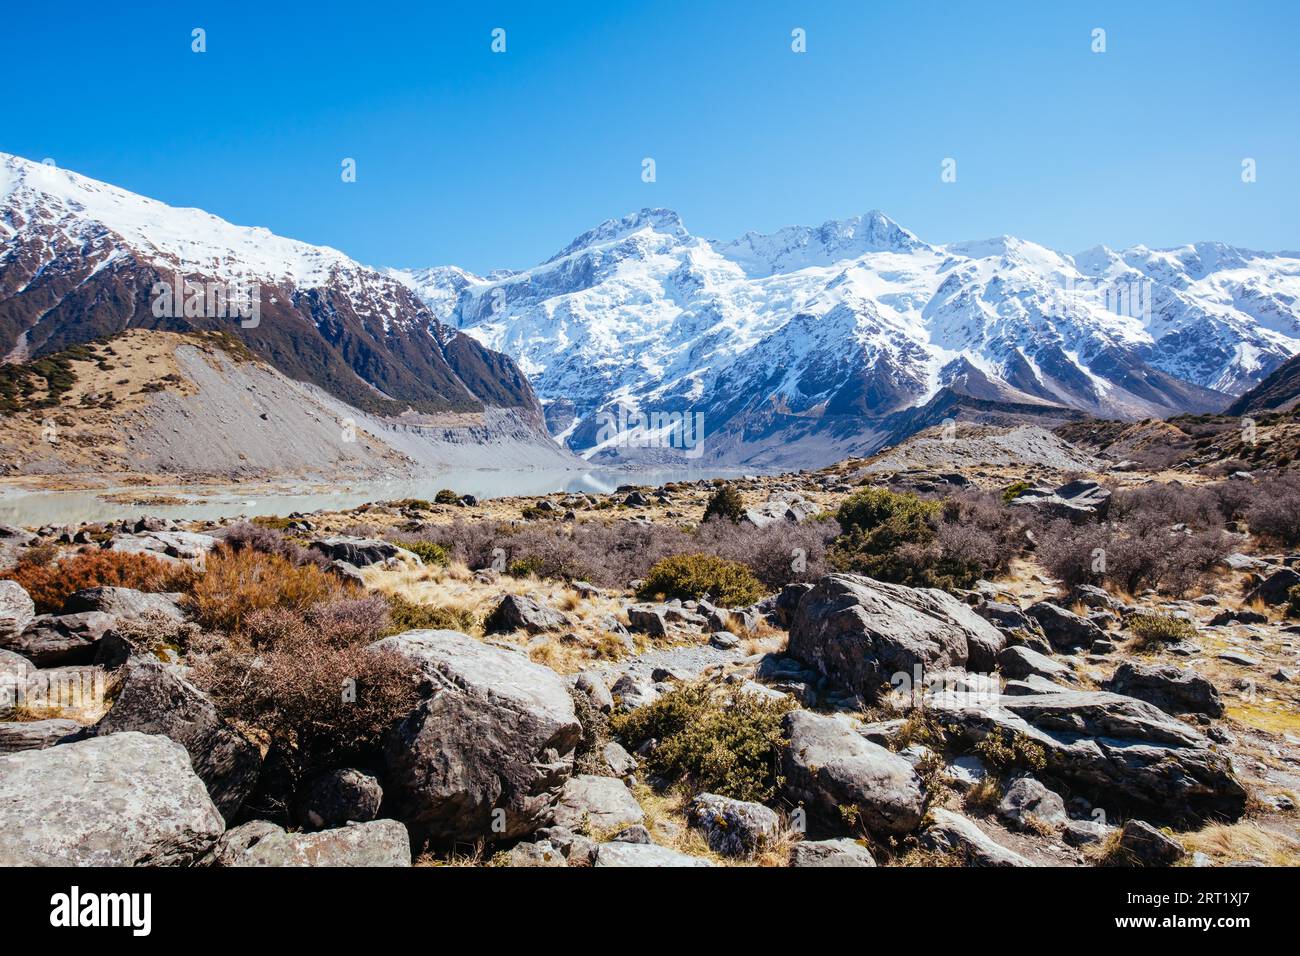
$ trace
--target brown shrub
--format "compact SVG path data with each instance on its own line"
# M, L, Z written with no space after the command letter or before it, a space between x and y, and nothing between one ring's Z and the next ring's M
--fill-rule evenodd
M37 563L23 560L0 575L18 582L28 592L40 613L57 613L71 594L82 589L104 586L124 587L147 592L167 592L187 589L195 579L197 573L188 565L170 564L148 555L99 549L83 551L56 563Z
M1291 472L1277 478L1254 485L1252 503L1245 511L1245 518L1252 533L1268 541L1290 548L1300 544L1300 474Z
M222 544L209 555L205 573L193 583L182 602L199 624L206 628L233 632L239 629L248 615L255 611L272 608L284 608L304 614L311 605L350 595L353 591L337 578L312 564L296 565L288 557L245 548L238 551Z

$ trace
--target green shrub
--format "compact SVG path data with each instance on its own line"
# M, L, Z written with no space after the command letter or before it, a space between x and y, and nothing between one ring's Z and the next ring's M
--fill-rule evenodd
M1296 585L1289 589L1288 594L1289 603L1287 609L1288 616L1300 616L1300 585Z
M1032 486L1029 482L1021 480L1013 483L1004 490L1001 497L1004 502L1009 503L1029 490Z
M941 554L936 542L936 522L941 509L937 503L923 500L911 493L895 493L886 489L872 488L854 494L842 503L836 514L842 532L829 551L830 564L838 570L862 574L879 580L918 586L933 586L947 583L939 567Z
M529 555L522 558L517 559L508 565L506 572L509 576L520 578L531 576L544 577L545 563L542 557L535 555Z
M1197 635L1196 627L1193 623L1183 618L1166 614L1139 614L1129 617L1126 623L1127 628L1141 645L1160 643L1171 643L1194 639Z
M715 491L708 501L702 520L707 521L711 518L720 518L739 523L744 514L745 510L740 493L731 484L724 484Z
M386 595L390 606L391 625L386 633L392 635L420 629L470 631L478 625L477 617L468 609L436 605L414 604L395 594Z
M658 742L644 758L647 772L694 792L706 791L741 800L764 802L774 795L777 783L774 773L776 750L781 741L781 720L795 706L790 699L773 700L733 687L722 689L698 682L671 690L649 705L611 718L611 728L631 750L652 739Z
M1003 773L1018 769L1030 770L1035 772L1042 771L1046 765L1046 753L1041 746L1020 732L995 731L989 733L974 747L974 751L986 764Z
M459 495L454 491L450 489L441 489L435 494L434 503L442 505L454 505L458 503L460 499Z
M445 547L437 543L425 540L415 540L408 542L397 542L398 545L417 555L427 565L446 566L449 562L449 553Z
M703 554L685 554L664 558L652 566L637 595L643 600L668 599L697 600L707 595L716 603L725 607L736 607L751 604L763 595L763 587L748 566L741 563Z

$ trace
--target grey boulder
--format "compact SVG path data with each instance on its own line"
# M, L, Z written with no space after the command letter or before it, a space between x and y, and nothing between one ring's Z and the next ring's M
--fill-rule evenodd
M1023 856L999 844L981 830L974 822L950 810L935 807L930 810L930 821L921 837L922 844L931 848L960 857L968 865L978 867L1025 867L1035 865Z
M14 580L0 580L0 642L19 634L29 625L35 616L35 607L31 598L22 586Z
M1171 714L1196 713L1220 718L1226 712L1221 697L1211 681L1188 668L1180 668L1174 665L1148 665L1132 662L1123 662L1104 686L1111 692L1144 700Z
M644 812L626 785L618 778L582 774L570 777L564 785L553 813L553 824L576 832L594 827L604 829L640 823L644 820Z
M226 820L230 820L253 789L260 771L261 757L259 749L223 719L210 699L172 669L155 660L131 657L121 670L122 682L109 712L87 731L88 736L100 737L132 731L167 737L184 747L188 754L193 770L205 784L214 802Z
M762 804L734 799L706 793L695 797L688 808L688 821L691 826L701 831L711 849L724 856L739 857L751 856L772 844L780 833L780 820L775 812Z
M300 824L306 828L315 830L339 827L352 822L367 822L377 817L382 803L383 792L378 779L351 768L342 768L329 771L308 782L295 796L295 815Z
M876 862L867 848L857 841L851 839L843 838L839 839L818 841L802 841L796 844L791 855L790 866L798 868L825 867L876 867Z
M409 867L411 863L410 841L406 828L399 822L392 820L378 820L310 833L289 833L268 821L255 820L227 832L217 844L210 862L219 867Z
M903 834L915 829L921 820L924 802L921 781L911 766L901 757L869 741L838 720L804 711L792 711L782 719L786 743L780 749L781 794L793 805L804 804L810 820L827 829L844 831L846 811L873 833L882 835Z
M192 770L186 749L166 737L129 732L0 757L0 865L125 866L190 864L205 855L224 831L224 823L202 780Z
M28 627L20 634L4 639L4 645L9 649L24 655L39 667L52 667L92 663L95 657L98 644L116 621L113 615L98 610L58 615L41 615L32 620Z
M559 675L516 651L492 645L451 630L417 630L383 639L370 648L394 652L408 659L424 679L427 695L407 717L387 734L384 744L386 797L392 802L396 815L425 837L441 841L524 837L546 823L573 766L574 750L582 735L568 688Z
M530 634L535 634L562 629L571 625L566 616L526 596L509 594L503 597L486 621L484 627L487 634L506 633L522 630Z
M1057 794L1032 777L1024 776L1012 781L1004 793L997 809L998 814L1012 826L1022 830L1032 828L1035 823L1053 828L1063 826L1068 818L1063 799Z
M599 845L596 852L594 867L710 867L716 865L711 861L703 858L690 856L658 845L620 842L607 842Z

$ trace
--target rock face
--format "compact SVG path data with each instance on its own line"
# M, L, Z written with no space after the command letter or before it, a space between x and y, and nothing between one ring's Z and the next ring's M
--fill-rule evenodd
M1032 676L1044 677L1050 680L1062 680L1071 678L1070 668L1065 664L1023 646L1005 647L997 656L999 671L1009 679L1022 679Z
M0 754L43 749L54 745L64 738L75 733L81 729L81 725L72 720L59 718L31 721L12 721L0 722Z
M11 580L0 580L0 643L21 633L30 623L35 615L35 607L33 601L21 585Z
M1019 777L1008 786L998 806L998 814L1015 828L1028 829L1036 822L1054 827L1063 825L1068 818L1063 800L1059 795L1031 777Z
M546 607L531 598L519 595L505 595L485 622L485 632L490 634L497 633L508 633L520 630L533 634L562 629L569 626L569 621L563 614Z
M803 804L811 820L828 829L842 832L845 826L844 808L855 815L868 830L879 835L900 834L911 831L920 823L923 810L922 783L912 767L901 757L863 738L847 725L835 719L803 711L791 711L782 722L787 741L780 753L783 796L793 804Z
M690 856L658 845L617 842L608 842L598 845L594 866L599 867L712 867L715 863L703 858Z
M1076 522L1096 518L1106 518L1112 493L1094 480L1079 479L1056 488L1032 488L1013 500L1011 505L1030 507L1052 518L1065 518Z
M5 640L5 646L28 657L40 667L56 667L91 663L95 657L98 644L117 618L100 610L59 615L43 615L36 617L22 633Z
M1142 820L1127 820L1122 828L1115 851L1116 861L1124 865L1147 866L1171 866L1177 863L1187 854L1181 843Z
M390 542L378 539L366 539L342 536L315 539L309 544L310 548L319 552L332 561L342 561L359 568L382 562L398 556L404 550Z
M1250 604L1257 600L1269 605L1283 604L1287 602L1290 589L1300 584L1300 572L1288 567L1276 570L1266 578L1249 593L1245 597L1243 603Z
M721 855L738 857L751 856L773 842L780 831L780 820L775 812L762 804L737 800L708 793L695 796L688 810L688 822L703 833L710 848Z
M268 821L256 820L231 830L222 837L214 851L212 862L219 867L409 867L412 862L407 828L395 820L378 820L310 833L289 833Z
M68 597L62 610L64 615L86 612L101 612L119 618L137 618L151 613L162 614L181 622L185 616L176 603L176 595L143 592L129 588L104 586L86 589L74 593Z
M1081 648L1090 648L1093 642L1104 638L1105 634L1098 626L1087 619L1049 602L1043 601L1032 605L1026 609L1026 613L1036 621L1054 649L1067 652Z
M1233 773L1228 757L1211 749L1210 742L1189 726L1143 701L1106 692L1063 690L1059 692L1000 697L992 703L973 703L949 692L928 697L925 704L936 721L957 728L959 734L973 743L993 733L1005 741L1018 735L1041 749L1045 758L1044 777L1060 779L1101 806L1123 809L1132 808L1155 820L1193 824L1212 819L1238 819L1244 811L1247 792Z
M802 841L796 844L792 853L790 866L798 868L821 867L875 867L876 863L870 852L857 841L849 839L838 839L821 841Z
M872 701L896 673L915 681L918 665L927 672L955 667L989 671L1004 640L1003 635L966 605L942 591L887 584L857 575L836 574L825 577L799 601L790 628L788 654L836 684Z
M565 782L553 815L553 824L574 831L588 826L605 829L624 825L641 823L644 819L644 812L626 785L619 778L590 775L575 775Z
M1171 665L1148 665L1132 662L1123 662L1105 686L1111 692L1144 700L1171 714L1197 713L1220 718L1224 712L1224 706L1217 690L1211 681L1192 670Z
M223 719L210 699L201 691L160 662L146 658L130 658L124 666L122 684L108 713L88 731L89 736L103 737L130 731L164 736L183 746L189 755L193 770L205 784L214 803L227 821L232 818L256 784L261 762L259 749Z
M393 650L411 660L428 684L428 696L388 736L385 742L385 791L398 816L422 835L440 841L514 838L528 835L546 822L572 769L573 751L582 734L569 692L560 676L515 651L493 646L452 630L419 630L383 639L371 647Z
M326 829L343 826L353 822L367 822L377 817L382 803L383 791L377 779L354 769L345 768L330 771L310 781L295 797L295 816L304 827L311 829Z
M0 757L0 865L130 866L190 864L208 852L224 830L222 818L202 781L192 770L184 747L164 737L130 732Z
M972 821L950 810L936 807L930 810L931 822L923 833L922 841L925 845L962 857L968 865L982 867L1012 867L1033 866L1031 862L1019 854L1002 846L987 835Z

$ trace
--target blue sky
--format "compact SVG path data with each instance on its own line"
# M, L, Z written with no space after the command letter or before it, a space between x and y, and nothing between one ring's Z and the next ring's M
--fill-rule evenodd
M647 206L674 207L695 234L721 238L881 209L926 240L940 242L1010 233L1073 253L1094 244L1163 246L1211 238L1259 249L1300 249L1300 5L1293 2L850 2L442 3L71 2L11 5L4 16L7 99L0 149L58 164L173 204L202 207L226 219L341 249L367 264L409 266L455 263L477 271L531 266L601 220ZM207 53L190 52L193 27L207 30ZM941 162L957 159L957 183L940 182ZM491 30L505 28L507 53L491 53ZM789 49L795 26L807 30L806 54ZM1256 160L1258 182L1241 183L1241 161ZM357 160L357 182L340 181L345 156ZM657 182L641 182L642 158L656 160ZM1095 27L1106 29L1107 52L1090 51Z

